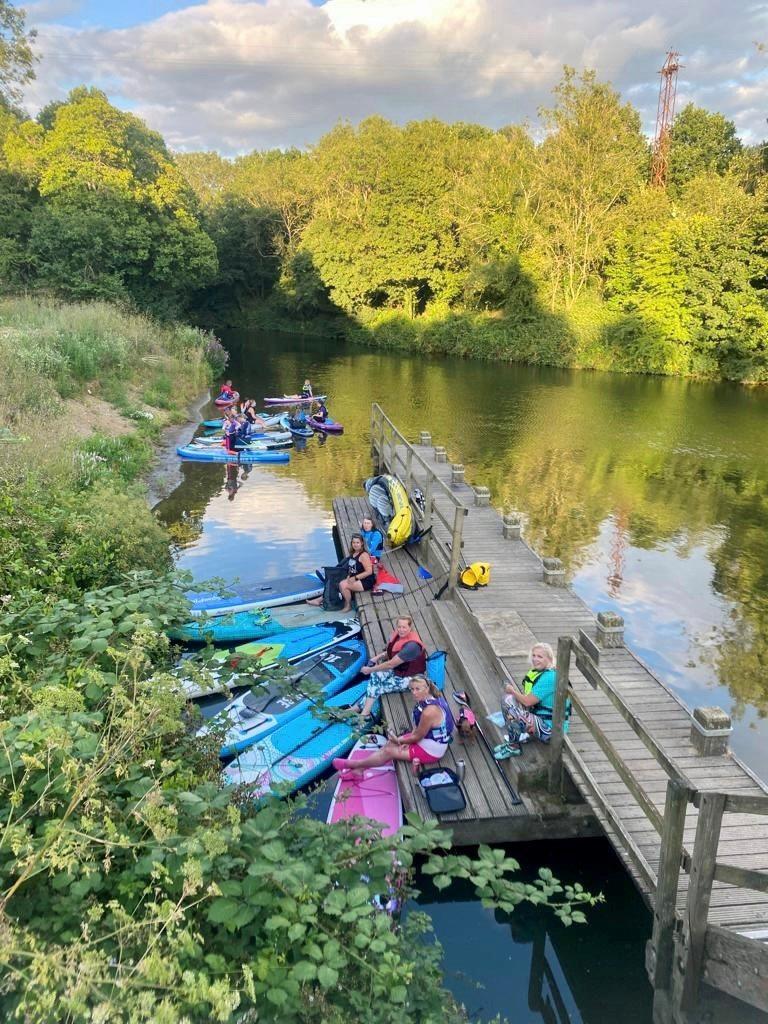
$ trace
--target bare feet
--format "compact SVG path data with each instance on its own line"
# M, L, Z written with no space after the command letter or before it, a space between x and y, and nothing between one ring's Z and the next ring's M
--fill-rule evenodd
M306 604L319 607L322 606L323 601L322 597L311 599L307 599Z

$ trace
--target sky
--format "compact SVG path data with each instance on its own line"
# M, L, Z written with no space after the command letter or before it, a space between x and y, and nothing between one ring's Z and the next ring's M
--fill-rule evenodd
M476 122L495 128L528 120L536 131L538 108L548 105L564 64L593 69L639 109L646 131L653 134L661 67L669 48L681 52L677 110L689 102L725 113L748 143L768 138L768 48L768 3L742 0L522 0L198 0L28 0L27 23L37 29L38 77L27 89L24 102L31 113L80 83L101 87L116 105L134 112L162 134L173 150L213 149L230 156L256 149L310 145L340 120L355 122L377 113L400 123L429 117Z

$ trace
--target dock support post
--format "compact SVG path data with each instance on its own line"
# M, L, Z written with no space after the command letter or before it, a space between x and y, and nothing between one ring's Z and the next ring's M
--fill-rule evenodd
M693 720L691 725L690 740L699 755L704 756L719 756L724 755L728 752L729 744L729 737L732 729L730 716L722 709L716 706L710 707L696 707L693 712Z
M480 507L486 507L490 506L491 495L488 487L480 485L474 488L474 505Z
M451 465L451 485L455 486L464 484L465 480L464 476L465 468L463 464L459 463L455 463Z
M503 514L502 525L502 534L505 539L520 539L522 526L520 514L515 511Z
M451 544L451 555L448 580L448 589L449 593L453 592L458 582L459 568L461 558L463 527L464 519L467 513L467 509L462 506L457 506L454 511L454 521Z
M567 696L568 695L572 640L571 636L562 636L557 639L556 686L552 719L552 731L550 743L550 761L548 787L551 794L560 792L562 788L562 755L564 740L564 727Z
M699 812L690 871L682 937L683 946L682 989L680 996L680 1006L683 1011L691 1011L698 1001L703 968L704 952L710 902L723 814L726 798L726 794L701 792L698 797Z
M565 571L560 559L546 557L542 559L543 571L543 582L551 586L560 587L566 587Z
M612 611L601 611L597 615L596 640L600 647L607 649L624 647L624 620L622 616Z
M667 784L664 818L664 831L661 837L661 846L655 902L653 931L650 943L651 961L650 980L655 992L668 990L670 986L674 954L674 936L676 920L676 906L683 845L686 812L690 794L688 789L679 781L671 778Z
M435 463L440 464L444 464L448 462L446 450L444 446L434 446L434 457Z
M420 446L431 447L432 445L432 436L430 432L425 431L421 431L419 435L419 442L418 442Z

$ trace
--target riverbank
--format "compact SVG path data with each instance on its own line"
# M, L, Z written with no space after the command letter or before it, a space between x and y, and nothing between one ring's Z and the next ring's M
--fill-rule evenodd
M428 311L414 318L395 310L366 310L358 319L341 313L305 319L286 311L279 295L240 309L235 323L215 324L216 330L226 327L343 340L360 347L406 354L451 356L486 362L569 369L583 369L634 376L678 377L700 381L730 381L747 385L768 384L768 369L756 353L753 365L717 362L715 348L707 358L657 331L653 333L636 318L629 317L593 295L586 294L566 310L547 311L538 306L524 316L508 316L502 311Z

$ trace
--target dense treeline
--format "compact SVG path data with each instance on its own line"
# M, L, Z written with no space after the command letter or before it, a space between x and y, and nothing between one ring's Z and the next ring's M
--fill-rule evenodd
M81 87L29 120L7 100L0 102L0 281L4 290L41 289L72 299L96 298L122 301L164 317L187 315L209 325L263 325L334 332L381 345L551 364L768 381L768 306L766 302L768 177L763 147L743 147L731 121L689 105L674 122L667 191L648 185L649 149L637 111L591 72L566 70L550 108L542 111L543 140L521 125L493 130L477 125L430 120L399 126L375 116L355 127L341 123L307 150L255 152L231 161L209 151L171 156L162 139L134 116L116 109L99 90Z
M768 186L762 148L744 148L727 119L689 105L678 115L672 141L668 191L648 185L649 149L636 111L593 74L566 71L550 109L541 112L546 133L540 144L521 126L494 131L475 125L424 121L400 127L375 116L356 127L340 124L308 152L255 153L230 162L211 152L181 155L177 163L201 200L207 229L218 244L220 267L216 285L201 296L198 309L205 319L273 324L326 322L354 337L386 345L546 363L762 381L768 379L765 226Z

